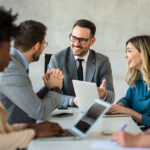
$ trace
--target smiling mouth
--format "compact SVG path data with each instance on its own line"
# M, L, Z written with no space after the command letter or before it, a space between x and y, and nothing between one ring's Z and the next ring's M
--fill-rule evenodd
M74 51L77 51L78 52L82 50L82 48L80 47L73 47Z
M130 60L128 60L128 64L129 64L133 61Z
M79 47L74 46L73 48L77 49L81 49L83 48L79 46Z

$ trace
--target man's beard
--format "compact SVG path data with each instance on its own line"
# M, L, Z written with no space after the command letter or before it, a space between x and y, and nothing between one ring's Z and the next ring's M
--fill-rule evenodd
M37 52L35 52L32 56L33 62L36 61L38 61L42 52L41 45L40 46Z
M41 55L37 52L38 53L34 53L32 56L33 61L38 61L40 56Z
M81 57L79 56L84 56L88 53L89 49L89 47L85 49L81 46L73 46L73 48L81 48L82 49L81 52L76 55L76 56ZM74 53L74 55L75 55L75 54Z

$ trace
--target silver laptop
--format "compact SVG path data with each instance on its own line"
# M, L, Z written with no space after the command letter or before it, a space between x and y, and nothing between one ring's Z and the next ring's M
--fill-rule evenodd
M101 119L103 116L107 111L110 107L110 104L106 102L102 101L98 99L97 98L94 102L87 110L84 114L71 129L66 129L66 131L67 135L62 137L53 137L47 138L45 139L52 140L70 140L81 139L85 138L85 137L88 133L92 127L93 127L97 120Z
M94 99L99 98L99 96L96 83L83 81L76 80L72 80L76 96L80 112L85 112L90 105L92 104Z

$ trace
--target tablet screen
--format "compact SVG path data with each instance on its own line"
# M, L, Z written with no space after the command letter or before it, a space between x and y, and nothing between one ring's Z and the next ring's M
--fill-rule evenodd
M108 107L102 105L98 103L94 103L85 114L78 122L75 126L76 128L82 132L86 133L89 129L96 121L99 117L99 116L103 114L104 110Z

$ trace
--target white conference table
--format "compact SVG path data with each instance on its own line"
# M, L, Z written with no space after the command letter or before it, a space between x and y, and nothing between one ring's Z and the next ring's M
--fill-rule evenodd
M111 135L104 135L104 133L112 133L112 132L120 130L121 128L124 124L128 124L126 131L135 134L136 134L142 131L140 129L132 119L131 117L106 117L108 118L103 118L97 122L96 122L95 126L94 126L86 137L85 139L80 140L60 141L56 140L58 141L51 140L50 138L46 139L42 139L32 140L32 141L29 145L28 150L97 150L99 149L94 149L92 146L95 141L100 140L111 140ZM60 118L53 117L49 120L51 121L59 123L63 128L71 128L83 114L79 112L80 111L76 108L70 108L67 110L56 110L52 113L55 114L62 112L72 112L75 114L72 116ZM111 150L116 150L112 148L111 148Z

